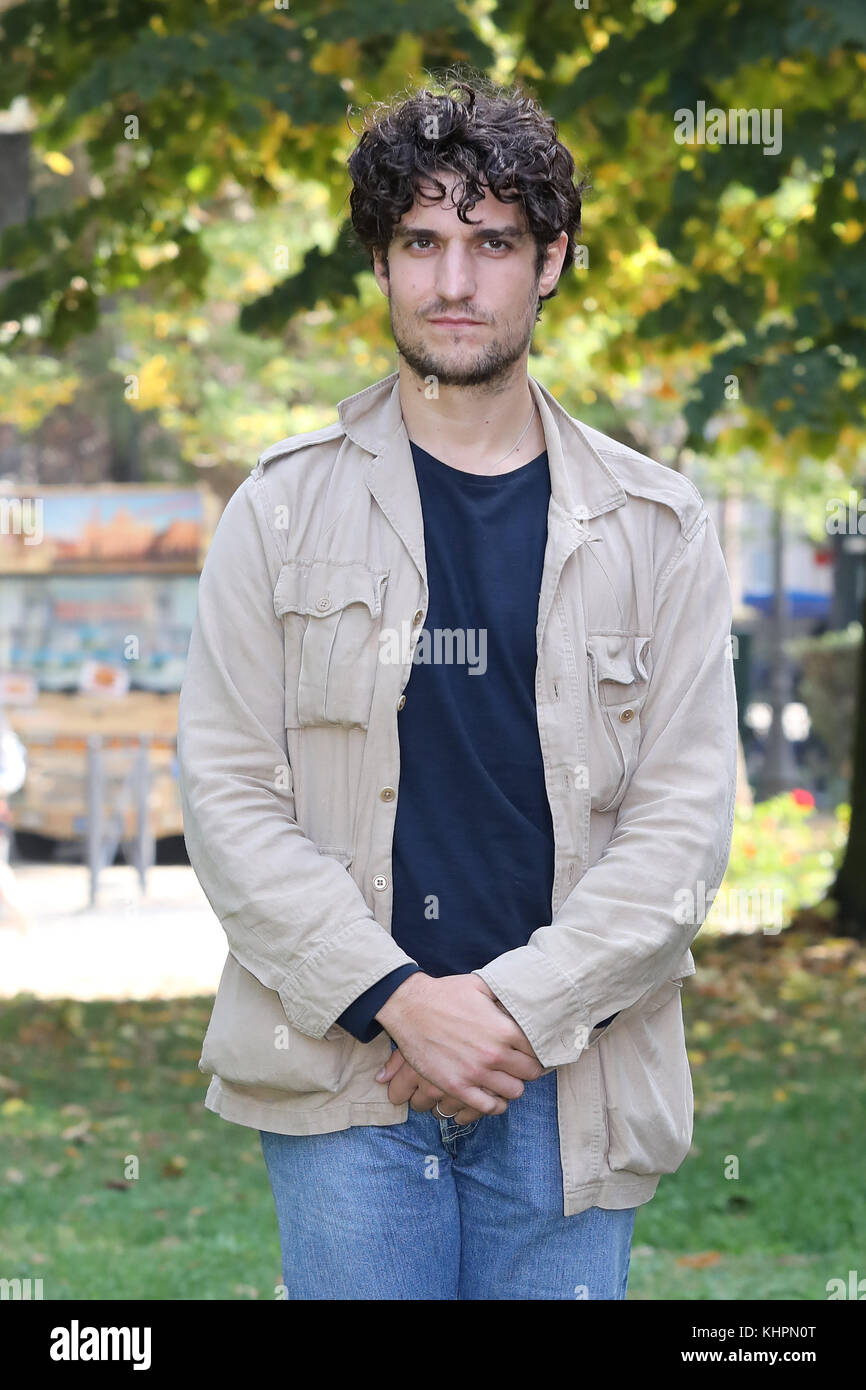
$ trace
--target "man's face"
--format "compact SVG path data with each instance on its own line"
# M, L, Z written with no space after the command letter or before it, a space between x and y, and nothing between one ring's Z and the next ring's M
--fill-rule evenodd
M536 273L536 247L520 202L504 203L488 191L468 214L469 223L459 220L452 196L460 197L459 176L445 172L437 174L446 188L445 198L435 202L437 190L431 183L422 184L413 206L396 226L388 252L388 268L377 255L374 268L378 284L389 300L391 327L397 349L418 377L435 376L441 386L471 386L504 378L513 364L527 352L533 331L539 294L548 293L557 283L568 239L565 231L549 247L540 278Z

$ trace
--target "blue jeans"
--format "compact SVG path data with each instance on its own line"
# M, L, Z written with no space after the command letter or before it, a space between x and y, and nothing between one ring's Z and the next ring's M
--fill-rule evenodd
M484 1116L465 1126L410 1108L406 1122L390 1125L362 1125L331 1133L299 1136L259 1131L276 1208L287 1297L293 1300L553 1300L625 1299L636 1208L610 1210L594 1207L564 1218L555 1071L526 1083L524 1093L502 1115Z

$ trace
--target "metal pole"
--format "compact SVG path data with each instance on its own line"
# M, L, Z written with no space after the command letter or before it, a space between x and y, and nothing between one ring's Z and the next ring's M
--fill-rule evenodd
M149 756L151 741L151 735L142 735L139 739L136 766L136 805L137 811L136 862L142 894L146 892L146 872L154 861L155 853L154 837L151 831L149 816L149 795L150 777Z
M103 811L104 773L102 736L92 734L87 737L88 761L87 794L87 842L90 877L90 906L96 906L99 873L102 865Z

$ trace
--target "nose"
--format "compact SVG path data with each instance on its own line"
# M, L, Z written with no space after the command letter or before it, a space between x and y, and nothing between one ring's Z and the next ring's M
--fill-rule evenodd
M475 276L470 252L457 243L452 243L438 260L436 282L436 290L444 304L461 305L472 300L475 289Z

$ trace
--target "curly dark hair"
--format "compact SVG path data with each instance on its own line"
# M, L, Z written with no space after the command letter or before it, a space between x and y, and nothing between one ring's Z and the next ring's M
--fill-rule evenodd
M575 237L581 232L581 196L590 184L575 178L575 163L569 150L558 140L556 123L521 87L501 87L474 72L467 78L445 74L441 95L425 88L367 108L363 132L347 163L353 186L350 196L351 220L357 240L366 248L372 264L374 251L385 258L397 223L414 203L419 181L434 183L442 199L447 191L436 172L452 172L460 177L463 187L455 208L461 221L468 223L467 213L486 195L482 183L502 202L521 202L536 246L536 274L540 274L547 246L565 230L569 235L562 271L567 271L575 261ZM556 287L538 300L536 318L540 318L542 302L558 293Z

